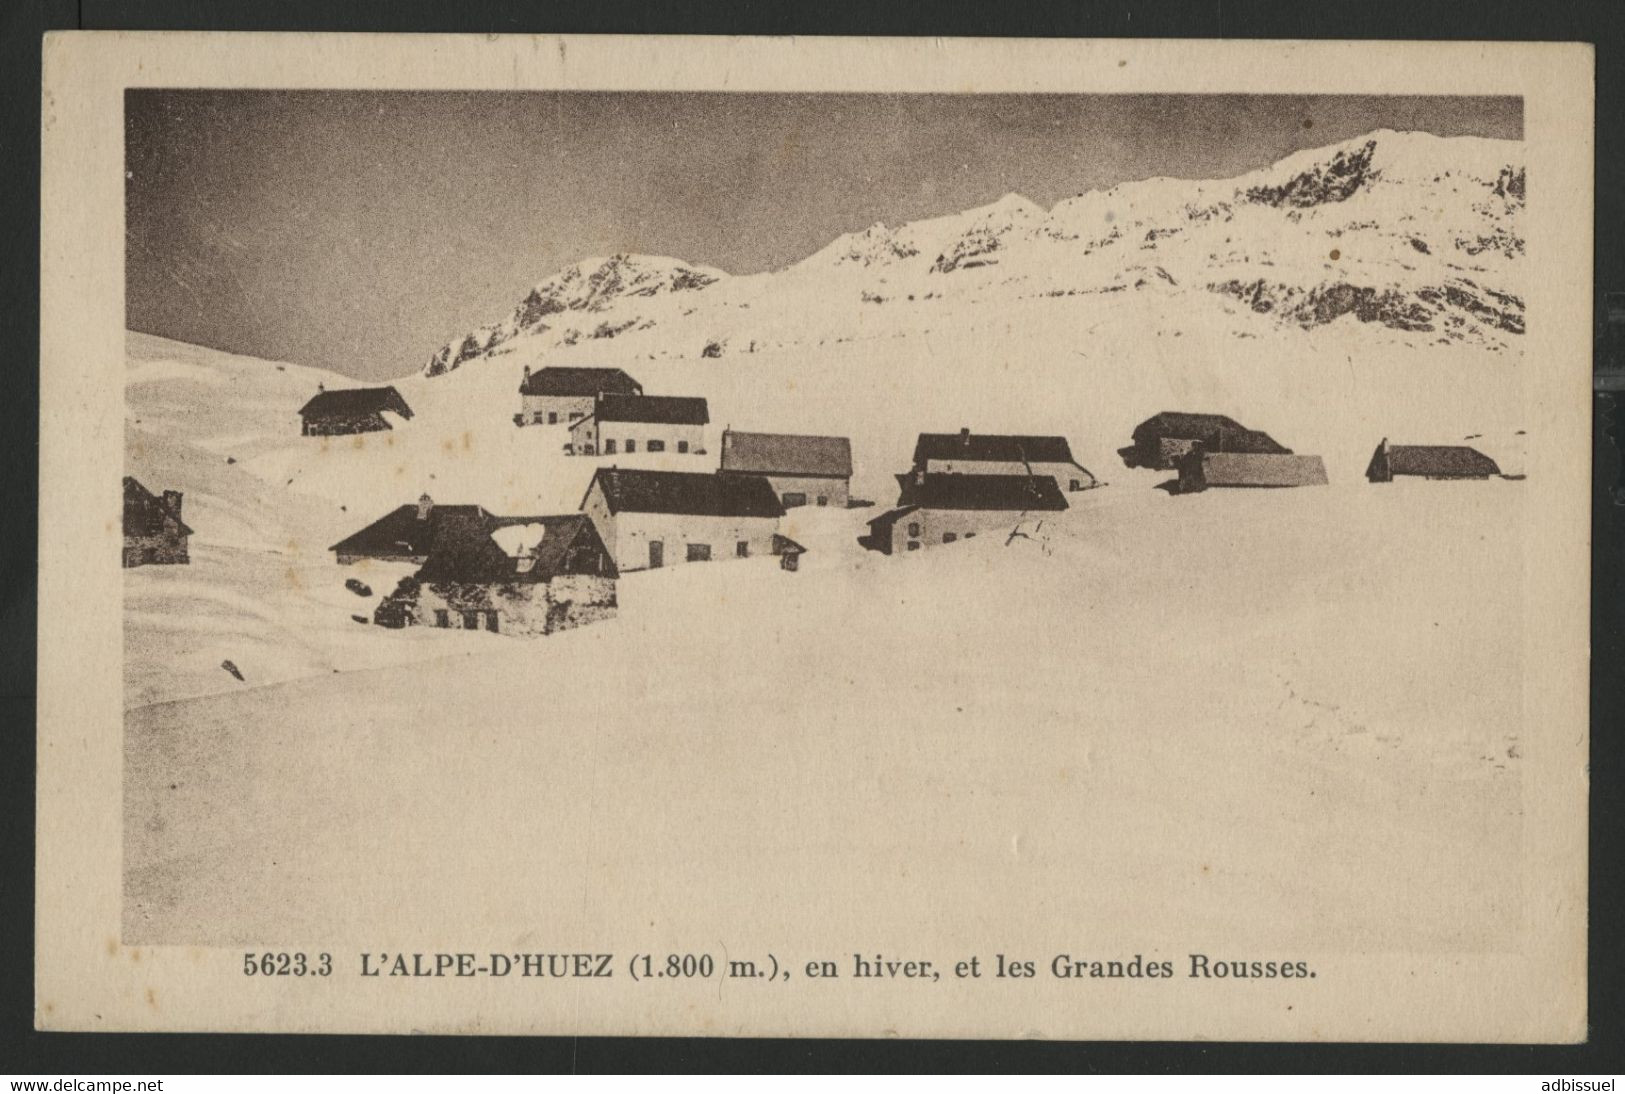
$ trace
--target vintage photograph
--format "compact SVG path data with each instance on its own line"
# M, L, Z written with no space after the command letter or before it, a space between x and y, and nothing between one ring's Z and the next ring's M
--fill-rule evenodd
M1530 638L1544 547L1529 531L1579 470L1539 459L1552 418L1530 384L1568 366L1536 353L1540 193L1524 94L1304 91L1031 91L127 86L122 93L122 421L122 462L88 468L97 497L123 495L118 570L122 724L117 736L117 927L106 951L228 967L266 1028L1048 1036L1139 1035L1174 996L1180 1037L1232 1006L1256 1039L1390 1036L1379 1001L1413 967L1491 969L1526 956L1552 890L1530 884L1549 791L1528 758L1552 749L1530 714L1548 670ZM1470 977L1448 1030L1510 1028ZM391 1019L391 1001L435 994L431 1018ZM1584 967L1553 969L1581 1017ZM164 996L130 1005L163 1025ZM1577 1027L1552 1010L1530 1032Z
M1521 542L1502 534L1539 481L1523 477L1524 164L1518 99L1276 96L932 96L154 91L126 96L125 943L257 944L366 934L388 910L451 899L518 929L550 906L592 899L584 866L632 870L651 910L743 853L779 903L817 905L776 862L825 889L848 870L906 896L907 863L924 858L950 877L966 914L1018 876L1036 904L1074 917L1162 909L1193 930L1210 914L1423 948L1491 949L1508 941L1523 904L1496 865L1520 838ZM1418 900L1442 857L1472 883Z

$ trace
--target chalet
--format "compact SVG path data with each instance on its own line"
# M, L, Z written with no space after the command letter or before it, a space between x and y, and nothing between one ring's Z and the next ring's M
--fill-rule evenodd
M852 465L850 440L844 437L755 433L728 430L723 433L720 468L724 474L757 474L767 478L786 509L809 505L847 508Z
M1206 452L1288 455L1292 452L1265 433L1249 429L1227 416L1201 413L1162 412L1136 426L1132 434L1134 444L1118 451L1127 466L1160 469L1175 469L1186 454L1199 446Z
M581 503L581 510L590 515L621 572L657 568L670 564L771 554L784 507L765 476L610 468L598 468Z
M699 397L682 397L606 394L598 397L590 414L571 424L565 452L575 455L605 455L670 452L704 454L704 427L709 422L707 400Z
M477 505L437 505L428 494L423 494L416 504L403 505L330 547L340 564L349 565L364 559L421 564L427 560L437 530L442 520L464 518L486 512Z
M323 389L300 409L303 436L345 435L389 430L394 427L384 415L388 412L409 420L414 415L394 386L346 389L330 391Z
M476 505L442 508L426 561L415 575L407 578L375 609L374 622L387 627L423 626L532 636L543 635L611 618L615 615L617 570L591 520L581 513L547 516L496 517Z
M548 425L573 423L591 414L598 397L605 394L642 395L642 386L623 370L615 368L577 367L545 367L533 373L527 365L520 388L521 410L515 418L516 425L543 424Z
M1248 488L1278 488L1328 484L1327 476L1321 457L1289 454L1208 452L1199 449L1190 452L1180 461L1176 493L1191 493L1219 487Z
M189 537L193 532L181 519L183 494L179 491L167 490L157 497L135 478L126 475L123 479L123 543L122 566L128 568L151 564L189 564Z
M1069 508L1063 493L1053 476L917 472L898 476L903 488L897 507L869 521L870 533L863 541L865 547L889 554L973 538L982 531L1013 528L1026 514L1063 511Z
M1067 493L1098 487L1098 479L1074 460L1067 438L1056 436L1028 436L972 433L967 427L955 434L920 433L914 452L913 470L917 473L1053 477Z
M1431 479L1484 479L1501 476L1502 472L1494 460L1469 446L1440 446L1390 445L1385 437L1376 448L1366 471L1367 480L1374 483L1390 482L1397 477L1410 476Z

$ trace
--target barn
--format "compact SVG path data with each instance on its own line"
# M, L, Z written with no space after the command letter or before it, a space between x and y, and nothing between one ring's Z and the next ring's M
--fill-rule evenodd
M1189 452L1180 462L1176 493L1195 493L1211 488L1278 488L1328 484L1322 457L1306 455L1196 451Z
M639 382L619 368L549 366L533 372L526 366L520 387L521 409L514 419L517 425L540 425L571 424L591 414L598 397L605 394L640 395L643 390Z
M374 622L386 627L420 626L538 636L612 618L617 608L616 583L619 574L592 521L583 514L496 517L477 506L444 507L435 525L428 557L418 572L405 580L375 609Z
M164 490L161 496L155 495L133 477L123 477L123 533L122 566L128 568L152 564L162 565L189 564L189 537L193 532L181 519L183 495L180 491Z
M983 532L1010 529L1030 514L1065 511L1068 506L1062 490L1053 477L955 473L925 474L915 473L897 476L903 488L896 508L868 521L870 533L861 541L865 547L888 555L974 538Z
M1502 476L1501 470L1494 460L1470 446L1406 445L1390 445L1384 437L1375 450L1366 472L1367 480L1373 483L1391 482L1396 477L1418 477L1428 479L1485 479Z
M1053 477L1066 493L1098 487L1098 479L1074 459L1066 437L993 434L974 434L967 427L954 434L922 433L918 437L913 459L913 471L929 474L962 474Z
M597 397L591 414L571 424L566 453L585 456L667 452L704 454L704 427L709 421L707 400L700 397L655 396L607 394Z
M581 503L581 510L590 515L621 572L657 568L678 563L773 554L775 534L785 509L765 476L613 468L598 468Z
M728 430L723 433L720 465L722 473L762 475L767 478L786 509L809 505L845 508L849 502L849 485L852 472L851 444L847 437L757 433Z
M414 415L394 386L344 389L330 391L322 389L300 409L303 436L347 435L389 430L394 427L384 414L393 414L408 420Z
M1174 469L1186 454L1198 447L1208 452L1272 455L1290 455L1292 450L1281 445L1266 433L1247 428L1228 416L1214 414L1164 411L1137 425L1132 434L1133 444L1118 451L1127 466L1158 469Z

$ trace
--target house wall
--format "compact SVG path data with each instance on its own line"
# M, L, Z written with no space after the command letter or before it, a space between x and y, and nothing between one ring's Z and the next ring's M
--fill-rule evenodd
M575 455L627 454L627 441L633 441L636 454L649 452L649 441L661 442L667 454L704 454L704 426L654 423L618 422L600 423L596 419L580 423L569 431ZM614 452L605 451L612 441Z
M189 538L172 531L147 535L126 535L123 540L122 565L127 568L150 564L189 564Z
M589 396L521 395L521 417L524 424L558 424L565 425L591 414L595 405L595 397ZM557 421L549 421L549 415L553 415Z
M943 510L919 509L898 519L892 528L892 553L897 554L944 544L944 535L952 535L958 540L993 531L1003 533L1016 526L1023 518L1022 512L1003 510Z
M764 475L787 508L792 507L786 496L794 494L805 495L805 505L816 506L818 497L825 496L827 507L846 508L849 500L849 489L848 480L840 478L791 475Z
M308 436L320 436L341 435L390 430L391 426L379 412L354 414L328 415L318 418L304 419L302 425L302 434Z
M1030 465L1032 475L1053 477L1062 491L1090 489L1098 484L1094 476L1076 464L1063 462L1038 462L1024 463L1017 461L1002 462L998 461L948 460L931 459L927 461L927 473L948 473L1026 476Z
M720 517L622 512L605 523L594 514L594 519L621 572L650 569L650 542L663 543L663 566L681 565L688 561L689 544L708 544L711 549L711 561L738 559L738 542L745 541L750 558L772 554L772 537L778 529L778 519L767 517Z
M525 636L544 635L612 618L617 606L615 579L593 575L558 575L549 582L477 583L440 583L423 585L394 595L380 607L375 618L381 625L400 625L386 620L390 615L409 625L440 627L440 612L444 612L447 628L490 630L491 613L495 613L497 633Z

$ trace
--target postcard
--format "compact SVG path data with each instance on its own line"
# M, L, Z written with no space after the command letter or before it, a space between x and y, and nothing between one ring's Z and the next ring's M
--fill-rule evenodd
M950 40L59 33L44 42L37 1026L51 1030L1538 1042L1586 1038L1592 51L1583 44Z

